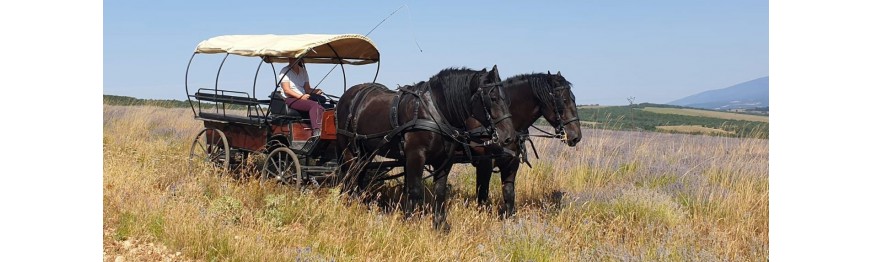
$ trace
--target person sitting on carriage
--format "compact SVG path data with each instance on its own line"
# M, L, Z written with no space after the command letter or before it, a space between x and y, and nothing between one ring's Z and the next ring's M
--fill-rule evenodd
M302 60L297 63L292 63L284 67L279 74L282 77L280 83L285 97L285 102L289 108L301 111L307 111L310 119L313 132L313 136L320 136L322 116L325 110L321 103L327 100L322 96L323 91L319 89L312 89L309 82L308 74Z

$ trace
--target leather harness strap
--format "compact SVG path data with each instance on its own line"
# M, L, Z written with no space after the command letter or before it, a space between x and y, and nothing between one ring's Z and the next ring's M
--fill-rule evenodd
M371 134L361 134L357 133L357 123L359 118L355 118L349 114L349 119L354 118L353 124L349 130L338 129L336 133L351 137L355 140L367 140L377 138L383 138L382 144L386 143L399 134L412 130L420 130L433 132L450 137L457 142L465 143L465 132L461 132L462 130L445 123L440 113L431 106L424 109L433 116L432 110L439 116L438 119L443 121L435 121L418 117L418 112L421 108L421 101L426 98L418 92L409 89L405 87L401 87L394 98L390 110L390 118L392 129L382 132ZM403 101L408 101L405 94L408 94L415 98L415 111L412 119L400 125L398 113L399 107ZM367 95L371 89L366 89L356 96L352 103L351 112L355 111L358 102L363 100Z
M359 134L357 128L359 118L355 118L349 130L337 129L337 133L353 138L352 149L355 154L359 154L366 140L380 138L382 139L372 152L373 154L399 135L402 148L403 140L402 134L415 130L427 131L436 133L450 138L463 146L466 159L473 159L471 148L487 146L492 138L488 129L483 126L473 130L473 136L469 131L452 126L436 107L432 97L432 93L428 86L424 91L416 91L403 87L399 87L391 102L391 106L389 110L389 118L391 125L391 129L386 131L372 134ZM415 102L413 115L410 120L400 125L399 112L400 106L409 103L409 96ZM361 91L352 101L348 121L353 117L351 113L357 111L358 104L375 88L371 87ZM511 117L508 113L496 119L490 119L490 111L486 108L488 120L494 125ZM502 155L513 156L517 154L512 151L503 147ZM481 98L482 104L486 104L484 93L480 88L477 95ZM455 157L450 157L436 171L440 171L449 161L454 161ZM418 115L422 108L424 113L429 115L429 120L425 115L423 119ZM477 137L485 134L487 138ZM360 112L356 112L359 117ZM400 154L404 153L401 149ZM494 155L487 158L498 156Z

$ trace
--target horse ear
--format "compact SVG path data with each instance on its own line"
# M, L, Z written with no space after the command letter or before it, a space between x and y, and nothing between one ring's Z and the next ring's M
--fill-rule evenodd
M549 76L551 75L550 70L548 70L547 73Z
M494 65L491 72L492 79L494 82L498 82L502 80L501 79L498 70L497 65Z
M557 76L562 76L560 71L558 71L557 74Z

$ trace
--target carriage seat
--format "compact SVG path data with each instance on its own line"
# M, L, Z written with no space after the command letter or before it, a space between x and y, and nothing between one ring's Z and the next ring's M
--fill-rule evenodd
M293 119L301 119L308 118L308 114L304 114L304 113L294 109L288 107L285 103L280 91L275 91L270 96L271 100L270 109L270 114L272 115L286 117Z

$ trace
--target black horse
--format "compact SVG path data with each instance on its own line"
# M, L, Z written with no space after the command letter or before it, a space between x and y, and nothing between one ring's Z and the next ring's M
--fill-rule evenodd
M506 148L515 152L521 152L524 142L528 137L528 129L538 119L543 116L555 129L561 140L571 147L575 146L581 139L581 134L575 101L575 97L571 90L572 84L563 77L559 71L555 76L549 72L545 73L518 75L505 80L505 90L511 106L512 121L514 126L522 137ZM476 185L477 201L480 206L487 205L488 199L489 184L494 164L498 165L501 175L502 191L504 201L500 207L500 214L504 217L512 216L515 211L515 177L521 161L520 156L509 156L503 155L494 159L473 161L477 176ZM470 127L480 126L476 119L469 118L467 122ZM480 148L472 151L478 156L487 155L486 151Z
M355 193L366 188L371 177L367 177L367 170L374 168L371 162L376 155L398 160L398 164L404 166L404 192L407 197L404 206L407 217L421 208L424 200L423 172L426 164L432 166L435 185L434 228L448 230L450 225L446 222L445 203L447 195L447 176L453 164L452 153L467 142L465 120L470 117L477 120L493 131L493 138L500 142L494 143L496 148L511 144L517 135L513 126L503 93L497 68L495 65L491 71L451 68L443 70L425 82L399 88L393 92L381 84L373 83L361 84L351 87L340 99L337 109L338 149L343 158L340 172L344 174L343 192Z

